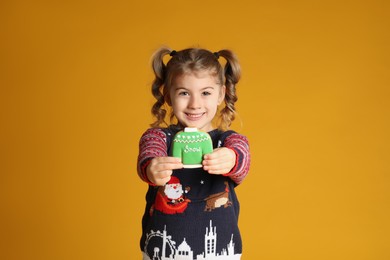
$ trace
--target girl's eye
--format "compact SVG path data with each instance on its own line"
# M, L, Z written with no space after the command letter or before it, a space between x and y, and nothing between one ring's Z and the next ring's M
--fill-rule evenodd
M202 95L206 96L211 95L211 92L205 91L206 92L202 92Z
M177 94L180 96L188 96L189 94L189 93L185 91L182 91Z

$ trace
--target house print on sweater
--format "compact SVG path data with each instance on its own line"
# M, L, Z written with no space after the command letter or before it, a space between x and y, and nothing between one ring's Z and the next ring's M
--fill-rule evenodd
M145 243L145 247L142 253L143 257L143 260L210 260L237 260L241 259L241 253L235 252L235 246L233 233L230 238L230 242L222 250L219 254L216 249L217 239L217 231L215 226L212 226L212 222L211 219L209 228L206 227L204 238L204 251L200 254L195 254L190 245L187 242L185 237L177 247L177 242L173 240L173 238L170 234L169 236L165 226L162 232L158 230L156 231L151 230L147 235ZM153 253L147 254L148 243L153 240L160 241L160 247L153 247Z
M202 162L204 154L212 153L213 149L212 141L208 133L199 131L197 128L191 128L187 127L182 131L177 133L173 139L172 154L173 157L181 158L185 168L197 168L202 167Z

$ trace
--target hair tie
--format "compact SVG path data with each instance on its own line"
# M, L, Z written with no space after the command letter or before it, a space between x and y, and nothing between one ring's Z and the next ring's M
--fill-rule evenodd
M219 52L215 52L213 53L218 60L220 56L219 53Z
M177 51L176 50L172 50L170 54L170 56L173 56L177 54Z

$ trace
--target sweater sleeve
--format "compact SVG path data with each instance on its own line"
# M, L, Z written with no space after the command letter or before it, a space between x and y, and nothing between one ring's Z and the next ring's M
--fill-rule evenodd
M146 173L146 169L152 159L156 157L162 157L167 156L167 152L166 135L162 129L156 128L149 128L141 137L139 143L139 152L137 164L137 171L140 178L151 185L155 185L148 180Z
M240 184L244 179L249 172L250 164L250 160L249 143L246 137L237 133L233 133L226 138L223 146L231 149L235 152L236 156L236 163L232 170L224 175L231 178L236 184Z

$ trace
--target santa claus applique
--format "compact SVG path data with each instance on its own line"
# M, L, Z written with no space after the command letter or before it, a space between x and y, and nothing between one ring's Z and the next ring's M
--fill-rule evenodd
M183 189L182 185L177 177L172 176L169 182L164 186L159 187L157 193L154 206L154 209L167 214L174 214L183 213L187 207L190 200L185 197L184 193L188 192L189 188Z

